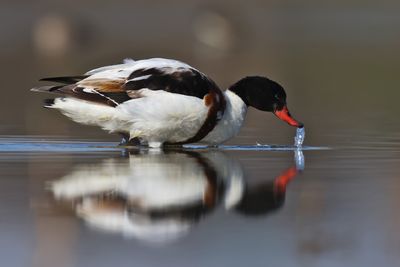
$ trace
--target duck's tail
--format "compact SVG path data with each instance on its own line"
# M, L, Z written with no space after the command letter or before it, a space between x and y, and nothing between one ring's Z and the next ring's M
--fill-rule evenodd
M60 83L63 85L56 85L42 86L31 88L30 91L37 92L53 93L57 93L59 94L62 92L58 91L64 87L71 87L70 85L75 83L89 76L86 75L84 76L73 76L57 77L53 77L43 78L38 81L44 81ZM55 99L48 98L50 99L44 99L44 106L45 108L49 108L53 106L55 101Z

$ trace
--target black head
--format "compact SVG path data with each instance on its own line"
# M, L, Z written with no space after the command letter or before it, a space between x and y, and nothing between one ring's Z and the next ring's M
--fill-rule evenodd
M278 209L283 205L285 197L285 192L279 192L274 189L275 185L273 181L269 181L252 187L247 187L245 190L241 200L235 207L235 210L239 213L246 216L250 216L265 215L270 212L274 211Z
M246 105L251 106L260 110L265 111L272 112L282 120L293 126L299 127L303 127L303 124L299 122L292 118L287 108L286 103L286 94L282 86L276 82L269 79L265 77L255 76L251 76L243 78L229 88L229 90L235 93L242 98Z
M290 181L294 179L300 171L294 166L284 170L284 171L272 181L266 182L265 181L250 187L247 186L245 190L241 200L238 205L235 206L236 210L242 214L247 215L260 215L277 209L281 207L284 202L286 190L286 188Z

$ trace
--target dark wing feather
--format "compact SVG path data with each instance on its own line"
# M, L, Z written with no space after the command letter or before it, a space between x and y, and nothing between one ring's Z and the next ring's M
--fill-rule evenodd
M74 76L56 77L49 77L40 79L40 81L47 81L60 83L67 84L73 84L78 82L90 76L86 75L82 75L80 76Z
M187 68L181 68L171 72L169 68L151 68L149 69L143 69L137 70L130 74L124 86L126 91L136 91L145 88L152 90L163 90L172 93L181 94L196 97L203 99L211 90L219 90L215 83L204 75L196 70ZM140 77L146 77L143 79Z

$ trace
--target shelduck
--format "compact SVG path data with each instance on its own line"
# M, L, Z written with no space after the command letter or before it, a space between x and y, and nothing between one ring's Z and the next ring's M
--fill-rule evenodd
M213 145L221 144L237 134L244 121L248 107L251 106L257 109L274 113L277 117L293 126L301 128L303 124L294 119L290 114L286 104L286 94L282 86L268 78L257 76L251 76L243 78L225 90L221 90L212 79L196 69L180 61L160 58L136 60L127 59L121 64L102 67L89 71L83 75L77 76L45 78L41 81L57 82L62 84L31 88L32 91L54 93L62 96L45 100L45 107L56 109L74 121L82 124L98 126L107 131L122 134L124 144L137 144L159 147L163 145L179 145L198 142Z

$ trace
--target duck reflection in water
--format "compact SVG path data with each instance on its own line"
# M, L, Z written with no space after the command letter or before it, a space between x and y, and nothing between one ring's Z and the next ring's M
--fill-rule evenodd
M82 218L89 226L105 232L120 233L128 237L133 237L149 243L167 243L185 236L194 225L219 205L230 211L236 211L244 215L261 215L277 209L282 206L285 196L286 186L304 167L304 159L301 150L295 152L295 159L296 165L285 170L274 180L250 187L246 185L242 169L239 163L221 151L209 151L199 152L183 150L172 151L150 150L137 150L128 152L126 157L105 160L99 164L79 166L69 174L51 183L51 189L55 198L59 201L71 204L78 217Z

